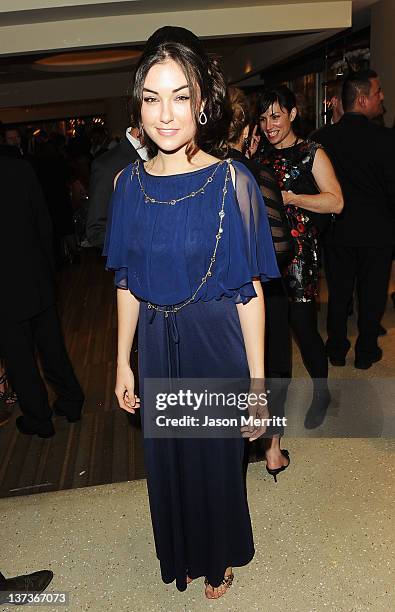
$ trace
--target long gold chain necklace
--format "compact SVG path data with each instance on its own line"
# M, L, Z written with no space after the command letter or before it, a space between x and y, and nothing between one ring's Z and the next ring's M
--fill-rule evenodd
M176 204L189 198L192 198L199 194L202 194L208 185L212 182L217 171L219 167L223 165L224 161L221 161L216 164L215 169L205 182L199 189L179 198L173 199L169 201L164 201L158 200L147 194L142 183L140 175L140 160L136 160L134 169L131 175L136 174L140 189L144 196L145 202L149 203L166 204L174 206Z
M210 262L208 268L199 285L190 298L178 305L170 308L162 308L149 302L147 303L148 309L152 309L158 312L163 312L166 318L171 313L176 313L180 310L194 301L200 290L212 275L212 269L216 259L219 242L222 237L223 231L223 220L225 216L225 204L226 194L228 190L227 185L230 179L230 166L231 160L226 160L228 165L225 176L224 185L222 191L222 201L220 211L218 212L219 222L214 249L210 258ZM185 196L182 198L165 202L161 202L153 199L148 199L148 202L160 203L174 205L172 204L185 199L188 197L194 197L191 193L189 196ZM207 184L212 181L213 177L219 166L226 162L220 162L211 176L206 182ZM142 192L146 195L142 184L140 183ZM192 192L196 195L197 192ZM139 162L137 162L138 167Z

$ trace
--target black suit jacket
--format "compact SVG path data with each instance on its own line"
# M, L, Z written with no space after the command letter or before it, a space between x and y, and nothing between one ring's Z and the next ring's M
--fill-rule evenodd
M326 234L326 240L340 246L389 246L395 244L395 139L393 131L376 125L359 113L346 113L338 123L323 128L312 135L312 139L322 144L331 159L342 188L344 197L344 209L335 222L333 231Z
M23 159L23 157L19 148L15 146L12 146L4 144L0 144L0 156L5 156L19 159Z
M103 249L106 230L107 216L109 203L114 189L114 179L117 174L129 164L139 158L138 154L125 135L117 146L96 158L92 163L89 193L89 202L86 231L89 242L94 246Z
M8 321L21 321L32 317L55 303L54 264L51 219L38 180L30 164L26 161L6 156L0 156L1 212L0 235L0 252L2 293L0 301L0 318L3 326Z

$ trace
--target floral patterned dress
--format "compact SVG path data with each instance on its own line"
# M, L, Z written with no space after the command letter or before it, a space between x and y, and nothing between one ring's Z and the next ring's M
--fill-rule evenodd
M296 302L308 302L314 300L318 292L319 261L318 232L313 220L314 214L290 204L285 206L286 216L291 229L291 234L295 242L295 255L286 270L284 278L290 300ZM312 173L312 168L316 152L320 145L309 140L305 140L290 147L281 149L277 149L269 145L259 153L259 162L272 168L276 175L280 189L284 191L291 191L297 194L318 194L319 192Z

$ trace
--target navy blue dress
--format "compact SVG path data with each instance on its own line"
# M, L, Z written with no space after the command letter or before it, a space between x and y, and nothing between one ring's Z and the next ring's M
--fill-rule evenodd
M235 188L230 178L225 197L222 231L212 272L192 303L168 316L149 307L149 303L169 307L185 302L194 294L208 268L218 232L225 176L231 177L227 160L193 172L170 176L154 176L147 173L138 160L126 168L119 177L111 203L104 253L107 257L107 268L115 271L116 286L129 290L140 302L138 331L140 391L146 378L249 378L249 372L236 303L245 303L256 296L251 278L259 278L263 281L279 276L270 230L262 197L254 178L242 164L231 162L235 172ZM240 437L232 439L144 439L147 482L155 543L163 581L169 583L175 580L178 590L185 590L187 573L191 578L206 576L212 586L219 586L227 566L243 566L253 558L254 548L243 473L244 440ZM166 202L193 193L197 194L172 205L148 201L146 196ZM154 411L153 407L145 404L142 396L142 411Z

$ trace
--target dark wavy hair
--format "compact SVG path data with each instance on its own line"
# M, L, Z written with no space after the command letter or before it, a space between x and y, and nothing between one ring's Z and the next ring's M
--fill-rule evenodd
M142 129L141 110L143 99L143 89L146 77L151 67L159 63L163 63L170 59L176 62L184 72L190 92L192 113L196 129L194 140L188 146L186 152L189 159L200 149L209 152L217 151L226 139L230 116L225 79L217 59L208 56L200 40L191 32L183 28L165 26L154 33L148 41L134 73L131 88L131 94L130 107L132 124ZM143 132L143 140L150 157L156 155L159 147ZM204 125L199 124L200 102L204 101L204 110L208 122Z
M282 110L286 109L289 113L296 105L296 99L294 94L286 85L279 85L281 86L265 89L259 96L257 102L257 111L259 115L265 113L270 106L277 102Z
M282 110L286 110L289 114L292 110L292 109L297 107L295 94L285 85L282 85L264 90L259 96L257 100L257 106L258 124L260 116L266 112L273 104L277 102ZM298 114L293 122L293 130L297 135L300 129L299 122L299 118Z
M228 133L228 144L230 145L239 143L244 129L251 124L250 107L247 97L243 91L233 86L228 88L229 101L232 112L231 122L230 123Z

